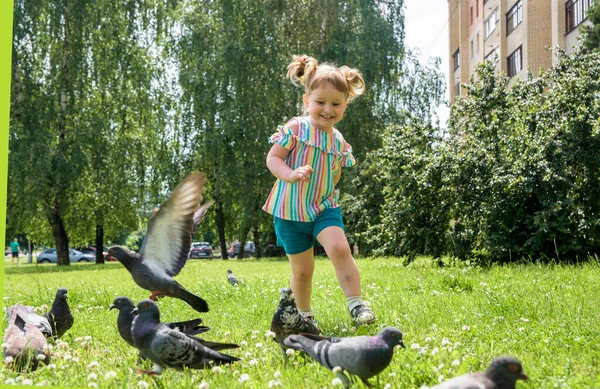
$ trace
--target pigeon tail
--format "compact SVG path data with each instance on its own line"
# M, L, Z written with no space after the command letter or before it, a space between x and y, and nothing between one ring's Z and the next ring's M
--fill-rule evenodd
M204 346L216 351L222 350L229 349L239 348L239 345L235 344L214 342L205 340L204 339L194 338L195 339Z
M209 310L207 302L205 300L186 290L182 287L178 287L176 291L175 297L179 298L183 300L187 303L195 310L199 312L208 312Z

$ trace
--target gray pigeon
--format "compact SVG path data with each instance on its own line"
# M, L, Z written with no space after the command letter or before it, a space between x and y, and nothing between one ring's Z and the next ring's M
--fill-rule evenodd
M133 311L135 307L134 303L128 297L122 296L114 299L113 304L111 304L109 310L115 309L119 310L117 321L117 326L120 336L131 346L135 347L131 333L131 329L134 316ZM170 323L165 323L165 325L172 329L176 330L189 335L196 335L207 331L211 328L204 326L200 326L203 320L199 318L187 321ZM140 359L146 359L144 356L140 354Z
M271 324L271 331L275 333L275 340L280 346L284 358L286 349L284 343L284 339L293 334L306 333L318 335L320 332L316 324L310 319L301 314L297 308L292 290L289 288L282 288L280 291L280 302L273 316Z
M198 369L209 368L215 365L228 364L241 359L221 353L216 350L235 348L239 345L205 341L169 328L166 324L160 322L160 313L157 305L150 299L139 301L134 312L134 318L131 332L135 346L141 353L155 364L153 371L139 371L148 374L160 374L165 367L180 369L186 368Z
M35 324L26 320L30 316L30 312L22 304L17 304L8 308L8 326L5 332L3 340L3 356L6 363L8 357L12 358L12 368L18 371L37 369L40 362L47 364L50 362L50 353L47 347L47 341L45 336Z
M289 347L306 353L326 368L333 370L336 366L349 373L360 378L365 385L370 386L368 379L376 375L385 369L392 360L394 348L397 344L404 348L402 334L396 327L386 327L374 336L360 336L344 338L332 338L309 334L291 335L284 340L284 344Z
M236 276L234 276L232 270L227 270L227 275L228 273L227 279L229 283L233 286L238 286L240 283Z
M473 373L453 378L431 388L432 389L515 389L517 380L521 379L527 382L528 378L524 372L520 361L515 358L506 356L495 358L485 373Z
M48 320L52 328L52 333L54 337L60 338L67 331L71 328L74 323L74 319L71 312L67 301L68 297L67 295L68 291L66 288L59 288L56 295L50 311L44 315Z
M49 320L46 315L40 315L35 312L34 307L30 306L23 306L23 309L19 308L19 314L24 321L33 325L37 328L43 333L45 337L53 337L53 329L51 324Z
M141 287L152 292L150 299L154 300L166 296L175 297L183 300L198 312L207 312L209 308L205 300L188 291L172 278L178 274L185 265L190 248L193 234L197 225L202 221L208 209L215 201L209 202L201 206L206 180L204 173L194 172L181 182L177 188L172 192L169 198L159 209L154 211L149 219L147 232L139 254L120 246L114 246L109 249L107 256L115 259L122 263L131 274L135 283Z

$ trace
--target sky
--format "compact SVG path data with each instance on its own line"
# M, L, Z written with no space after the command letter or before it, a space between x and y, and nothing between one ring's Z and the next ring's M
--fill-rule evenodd
M405 45L411 48L417 48L420 50L424 63L428 57L441 57L441 69L445 75L446 89L445 101L449 100L448 83L448 41L449 37L448 26L448 0L429 0L425 1L419 0L405 0ZM444 127L449 115L449 108L445 106L439 106L437 112L440 118L440 122Z

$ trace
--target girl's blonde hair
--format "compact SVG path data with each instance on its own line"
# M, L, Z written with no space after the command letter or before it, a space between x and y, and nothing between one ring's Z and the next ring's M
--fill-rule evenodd
M359 71L345 66L338 68L327 63L319 64L315 58L305 55L294 55L293 60L288 66L287 77L296 85L304 85L306 95L328 82L336 89L344 94L349 102L364 93L365 87L365 83Z

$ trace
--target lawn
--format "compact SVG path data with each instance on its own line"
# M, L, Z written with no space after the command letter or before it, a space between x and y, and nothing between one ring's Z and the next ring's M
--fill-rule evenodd
M379 322L366 330L372 335L385 325L397 326L403 333L407 349L396 351L391 365L371 382L382 388L419 388L424 385L432 386L440 380L485 368L494 357L507 354L519 357L530 379L528 383L519 382L517 388L600 388L600 264L596 261L581 265L561 266L526 264L485 269L473 267L432 267L425 258L405 267L399 258L358 259L364 294L379 317ZM136 302L150 294L136 286L120 263L96 264L76 264L64 270L52 265L5 265L5 306L20 302L38 307L50 305L58 287L67 287L76 325L54 347L52 364L35 372L19 376L1 364L0 383L44 384L65 386L113 388L265 388L269 387L318 388L332 387L333 373L298 354L284 360L277 345L265 335L278 302L278 290L288 285L290 265L284 260L193 260L188 263L176 280L207 300L212 310L200 316L212 329L203 336L209 340L235 342L242 347L230 353L244 360L221 369L198 371L167 370L158 378L138 375L136 371L137 352L120 338L116 329L117 312L107 310L116 296L126 295ZM321 330L327 335L342 336L357 335L346 309L344 299L329 261L318 258L314 277L313 304ZM179 300L167 298L159 301L163 321L187 320L199 316L188 306ZM225 281L227 268L246 283L235 289Z

